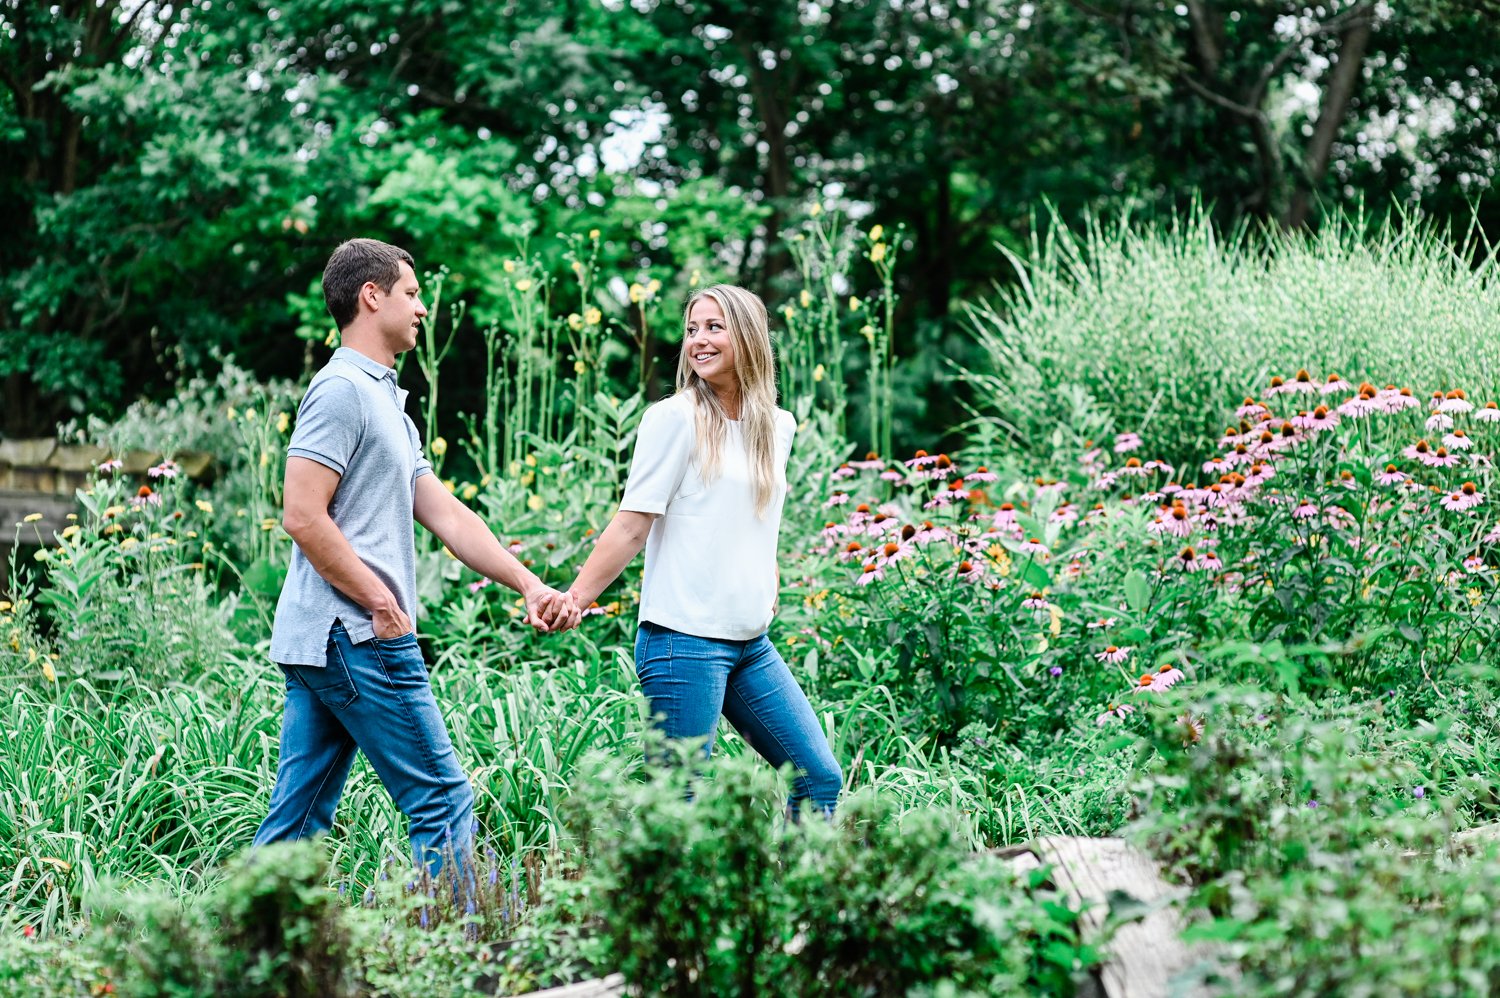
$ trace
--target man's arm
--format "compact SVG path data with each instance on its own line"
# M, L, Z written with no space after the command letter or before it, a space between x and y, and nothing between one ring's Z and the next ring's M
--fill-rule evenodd
M528 621L543 630L551 630L561 624L563 629L577 624L577 609L544 583L505 548L479 516L454 496L432 475L424 475L417 480L413 512L417 521L439 538L459 560L477 572L520 593L526 601Z
M294 456L288 458L285 479L283 525L318 574L346 596L370 612L376 637L393 638L411 632L412 623L387 585L360 559L328 513L328 508L341 477L337 471L311 459Z
M619 510L602 534L569 590L578 606L585 607L596 600L645 546L655 515L636 511Z

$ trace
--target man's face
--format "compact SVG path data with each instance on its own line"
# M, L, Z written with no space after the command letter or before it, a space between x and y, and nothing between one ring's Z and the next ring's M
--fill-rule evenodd
M402 261L400 265L400 275L389 293L382 293L377 286L378 314L384 341L395 355L414 348L420 332L421 320L429 313L421 299L419 283L411 266Z

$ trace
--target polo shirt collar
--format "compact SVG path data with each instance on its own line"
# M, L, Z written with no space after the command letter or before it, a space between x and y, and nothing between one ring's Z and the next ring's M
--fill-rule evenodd
M396 386L396 369L384 365L358 351L348 347L340 347L335 350L332 359L347 362L358 368L376 380L388 381L395 394L398 407L404 408L408 392Z

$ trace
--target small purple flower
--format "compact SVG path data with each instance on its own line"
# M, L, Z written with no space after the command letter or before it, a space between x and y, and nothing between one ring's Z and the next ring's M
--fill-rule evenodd
M1062 674L1063 670L1061 666L1053 665L1049 670L1050 676L1057 677Z
M1414 797L1421 799L1425 797L1425 786L1417 785L1412 792Z
M1315 800L1309 800L1307 804L1307 808L1315 809L1320 806L1318 801L1314 799Z
M376 897L375 892L373 888L370 888L365 892L363 900L366 907L372 907L375 905Z

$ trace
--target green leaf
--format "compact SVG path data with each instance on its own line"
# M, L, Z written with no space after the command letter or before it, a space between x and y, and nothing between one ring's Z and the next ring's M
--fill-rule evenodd
M1124 582L1125 593L1128 606L1137 613L1143 612L1150 606L1151 589L1148 581L1144 573L1138 569L1132 569L1126 576Z

